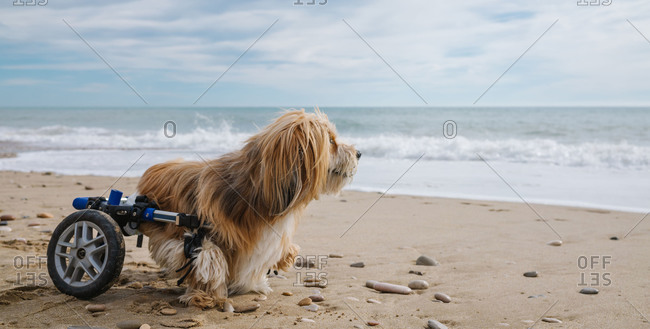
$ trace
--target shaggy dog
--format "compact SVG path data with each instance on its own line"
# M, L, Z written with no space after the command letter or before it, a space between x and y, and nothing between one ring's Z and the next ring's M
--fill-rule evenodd
M145 172L138 184L138 192L156 203L163 210L197 215L201 221L211 225L194 254L195 258L188 270L186 280L188 287L179 301L204 308L222 307L229 295L253 292L267 294L271 291L266 276L268 269L288 270L292 266L300 248L291 241L304 208L321 194L338 194L344 185L353 179L361 153L352 146L338 142L335 127L318 108L314 114L295 110L286 112L258 133L247 140L243 148L213 160L191 162L175 161L154 165ZM172 224L142 223L139 230L149 237L149 249L154 260L171 274L177 276L182 274L173 271L186 265L183 236L187 229Z

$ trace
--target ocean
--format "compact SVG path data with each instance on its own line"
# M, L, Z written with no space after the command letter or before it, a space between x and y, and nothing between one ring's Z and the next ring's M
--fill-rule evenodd
M341 140L355 144L363 154L357 173L349 189L403 194L522 202L520 195L528 202L644 212L650 209L650 108L584 107L519 108L515 107L443 107L437 108L409 107L387 108L327 107L322 109L336 126ZM281 112L280 108L263 108L148 107L140 108L0 108L0 170L41 171L80 175L139 176L152 164L181 157L186 159L213 158L241 147L246 138L268 123Z

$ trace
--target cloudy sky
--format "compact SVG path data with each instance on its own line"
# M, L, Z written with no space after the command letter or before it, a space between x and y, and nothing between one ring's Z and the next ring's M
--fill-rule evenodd
M335 106L459 106L576 105L650 105L650 42L643 35L650 37L650 1L610 1L609 5L578 6L576 2L597 0L503 1L363 1L317 0L314 6L303 0L259 1L199 1L185 2L166 0L116 1L49 1L44 5L12 5L12 0L0 3L0 106ZM502 78L486 91L512 65ZM126 80L126 84L111 68Z

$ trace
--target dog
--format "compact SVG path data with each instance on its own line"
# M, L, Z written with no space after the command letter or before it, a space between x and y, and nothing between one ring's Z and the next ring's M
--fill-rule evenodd
M308 204L323 194L337 194L355 175L361 154L354 146L338 142L335 127L317 107L314 113L306 113L304 109L287 111L244 143L243 148L209 161L173 161L155 165L146 170L137 186L138 192L157 204L163 210L197 215L201 222L210 224L209 229L200 242L186 276L187 288L179 300L183 303L203 308L222 308L230 295L252 292L267 294L272 291L267 280L268 269L287 271L292 265L301 248L291 242L302 212ZM188 230L175 224L141 223L139 230L149 237L149 248L152 258L172 277L181 276L175 271L189 262L184 252L184 233Z

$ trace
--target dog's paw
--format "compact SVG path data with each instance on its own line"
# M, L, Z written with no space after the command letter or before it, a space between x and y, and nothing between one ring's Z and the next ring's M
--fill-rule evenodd
M275 268L276 268L283 271L288 271L293 265L297 256L298 256L300 250L299 246L295 244L291 244L285 251L281 260L276 264Z

